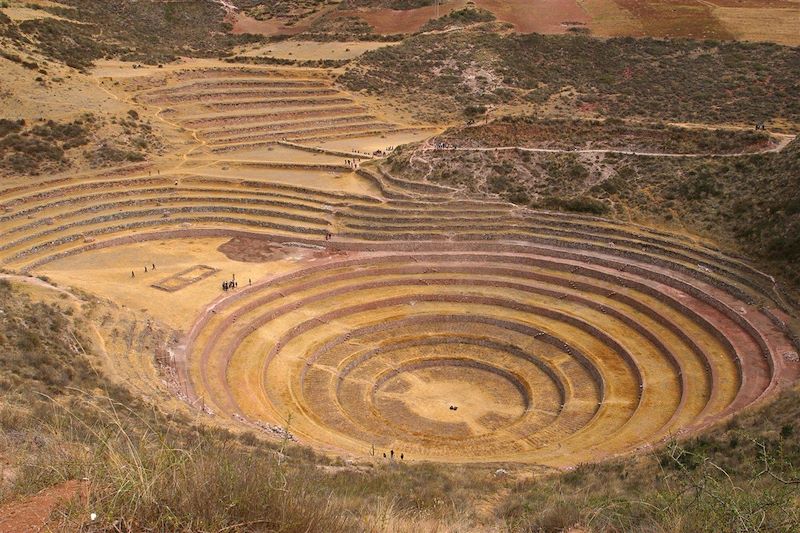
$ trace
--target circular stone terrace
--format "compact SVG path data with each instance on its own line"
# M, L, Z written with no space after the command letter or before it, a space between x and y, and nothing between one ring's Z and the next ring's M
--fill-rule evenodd
M157 319L167 315L184 335L175 360L177 375L190 400L215 416L246 427L287 424L298 441L329 451L365 456L376 450L400 450L409 458L448 461L519 461L561 466L610 457L701 429L764 398L799 377L798 338L789 326L795 311L771 278L744 262L677 234L592 217L529 210L435 185L398 179L368 160L373 150L430 135L430 130L378 116L316 72L286 69L216 67L170 72L139 80L127 95L144 110L191 134L195 144L169 169L145 165L29 181L0 190L0 259L6 269L45 275L148 309ZM220 290L234 268L239 270L234 291ZM157 255L158 272L139 272Z

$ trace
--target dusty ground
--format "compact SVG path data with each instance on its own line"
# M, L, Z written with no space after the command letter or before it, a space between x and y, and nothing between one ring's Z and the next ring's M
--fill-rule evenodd
M292 34L300 32L302 28L301 26L291 27L285 25L277 20L259 20L242 13L229 13L228 20L232 25L232 33L237 34L258 34L268 36L283 34Z
M254 261L246 259L242 253L230 251L229 238L158 241L122 246L60 260L41 270L42 274L62 285L81 287L108 298L145 317L150 316L176 329L184 329L190 324L200 305L213 300L222 295L221 282L237 278L243 287L250 280L256 281L266 276L293 268L297 261L307 258L312 253L304 249L286 250L279 254L272 254L266 260ZM153 288L150 284L197 265L207 265L219 270L214 275L174 293L169 293ZM151 265L156 264L156 271L152 270ZM143 272L146 265L149 272ZM135 277L130 277L133 270Z
M22 21L49 18L61 20L65 20L64 18L42 10L29 7L20 7L12 4L10 7L0 9L0 11L15 21Z
M0 533L37 533L50 530L50 527L57 527L57 517L54 521L51 516L58 508L70 504L86 505L88 497L88 484L80 481L68 481L63 484L48 488L36 495L6 504L0 508Z
M3 111L3 118L35 120L46 117L50 119L66 121L78 117L90 109L95 113L109 115L126 113L130 108L104 92L98 91L94 79L75 73L72 69L52 64L46 65L51 74L46 82L38 82L28 69L0 57L0 70L5 88L0 91L0 107Z
M273 43L267 45L244 49L240 55L247 57L269 57L301 61L312 60L346 60L353 59L366 52L387 46L392 46L398 43L368 42L363 41L343 42L324 42L292 40Z
M585 25L591 21L585 10L580 6L580 2L575 0L514 0L510 1L490 0L477 0L476 5L484 9L491 10L500 21L511 23L517 32L524 33L533 33L556 34L565 32L569 27Z
M640 36L736 39L773 42L794 46L800 44L800 4L794 0L690 0L682 2L674 2L662 0L580 0L579 3L591 17L590 26L593 34L613 36L629 35Z
M773 6L771 2L750 2L745 4L726 1L713 1L712 13L737 39L753 41L765 41L794 46L800 46L800 2L794 1L780 2L778 6Z

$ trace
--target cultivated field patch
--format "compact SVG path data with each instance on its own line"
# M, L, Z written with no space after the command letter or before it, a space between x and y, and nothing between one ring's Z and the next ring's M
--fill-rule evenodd
M289 60L304 61L327 60L348 60L353 59L366 52L387 46L391 46L397 43L359 41L345 42L325 42L294 40L288 40L257 47L251 47L244 49L240 55L244 57L268 57Z
M800 46L800 3L788 3L782 7L742 7L736 3L729 7L723 2L715 2L720 7L715 7L712 12L731 33L741 40L774 42L791 46Z
M577 0L514 0L510 1L490 0L476 0L476 5L481 8L486 9L494 13L498 20L512 24L515 30L521 33L529 33L533 32L550 34L565 33L569 28L585 26L591 19Z

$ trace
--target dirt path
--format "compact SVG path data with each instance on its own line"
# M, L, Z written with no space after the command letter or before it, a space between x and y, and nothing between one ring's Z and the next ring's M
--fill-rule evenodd
M234 12L238 11L238 8L234 5L224 0L215 0L215 2L223 7L226 11L230 12Z
M79 300L79 298L67 290L56 286L36 277L10 274L0 274L0 279L3 279L20 283L24 283L44 288L55 291L59 293L67 295L70 299Z
M648 157L679 158L730 158L781 152L798 136L783 134L773 134L773 137L779 139L778 143L772 147L761 150L750 152L718 153L684 153L650 152L616 149L577 149L533 148L517 146L489 147L476 147L472 148L460 147L441 147L431 146L426 150L441 151L497 152L504 151L520 151L532 153L561 153L584 154L605 154L630 155Z
M189 128L164 118L161 113L166 109L160 106L155 106L156 112L152 114L155 119L179 131L183 129L191 132L191 136L198 144L184 153L175 153L180 158L179 161L175 166L166 170L178 170L183 167L192 153L207 146L207 142L203 140L199 137L197 129ZM116 100L127 104L136 108L143 108L140 104L136 102L130 97L123 98L108 89L104 87L100 79L93 77L93 79L98 88Z
M51 516L58 507L73 501L79 501L85 504L88 499L88 483L84 481L72 480L55 486L48 488L33 496L8 503L0 508L0 533L32 533L44 531L49 531L48 524L51 520Z
M422 162L424 164L428 167L428 171L426 173L422 178L422 181L426 181L432 173L434 168L432 163L423 157L419 156L420 152L425 153L429 151L433 148L430 143L430 139L428 139L417 149L413 152L409 160L410 164L413 166L416 161Z

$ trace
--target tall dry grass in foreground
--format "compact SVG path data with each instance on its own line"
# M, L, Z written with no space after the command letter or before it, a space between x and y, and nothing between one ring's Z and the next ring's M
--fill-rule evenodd
M48 408L41 408L37 425L45 443L22 468L14 490L27 494L69 479L88 479L91 493L86 504L72 507L56 520L66 531L75 528L87 531L278 531L282 532L337 531L474 531L477 525L453 505L446 503L441 478L426 486L428 476L440 477L435 466L405 467L397 464L349 466L320 457L307 450L287 443L267 444L252 435L237 436L226 431L200 427L179 427L177 422L152 411L143 414L112 399L77 393L68 403L52 401ZM417 500L408 497L416 491ZM94 512L97 520L88 519Z
M382 531L396 532L507 531L542 532L577 531L640 532L794 532L800 530L800 479L794 466L799 448L787 429L775 440L698 439L679 444L674 442L653 454L599 465L583 465L567 473L487 484L484 473L445 465L383 466L346 465L332 462L288 443L247 445L251 438L206 428L182 429L153 412L144 415L111 399L81 396L67 406L51 404L46 426L48 444L24 469L17 482L31 489L65 480L87 478L92 489L87 504L69 509L56 523L86 531L282 531ZM90 513L98 513L97 521L88 520ZM482 514L476 508L492 503Z

